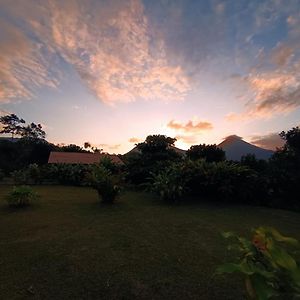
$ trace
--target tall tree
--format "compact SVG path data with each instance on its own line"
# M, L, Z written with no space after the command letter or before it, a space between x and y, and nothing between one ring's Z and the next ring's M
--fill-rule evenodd
M25 124L25 120L23 119L21 119L14 114L9 114L11 115L7 115L0 117L0 122L2 125L2 129L0 132L1 133L7 134L11 134L12 136L13 139L15 135L19 135L21 134L24 127L20 124Z
M189 150L186 153L187 157L193 160L201 159L202 158L206 160L208 162L217 162L224 161L225 159L225 153L222 149L217 147L218 146L214 144L212 145L201 144L199 145L195 145L191 146Z
M21 129L21 133L20 133L23 138L33 139L37 140L38 139L45 139L46 134L44 130L42 129L42 125L40 124L31 123L31 124L26 126Z

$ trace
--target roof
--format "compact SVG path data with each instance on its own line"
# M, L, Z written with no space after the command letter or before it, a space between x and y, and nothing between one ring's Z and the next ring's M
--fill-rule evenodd
M123 164L123 162L117 155L113 155L100 153L88 153L66 152L56 152L52 151L49 156L48 163L75 164L90 164L99 163L102 158L107 157L111 159L113 163L118 164Z

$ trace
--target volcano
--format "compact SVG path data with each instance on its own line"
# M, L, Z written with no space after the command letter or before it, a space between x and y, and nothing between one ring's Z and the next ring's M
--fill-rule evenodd
M256 146L245 141L240 137L236 135L232 135L225 138L224 141L219 144L218 147L223 149L225 151L227 160L232 160L237 161L241 160L241 157L246 155L249 154L253 154L255 155L257 159L261 159L266 160L270 158L274 151L265 149Z

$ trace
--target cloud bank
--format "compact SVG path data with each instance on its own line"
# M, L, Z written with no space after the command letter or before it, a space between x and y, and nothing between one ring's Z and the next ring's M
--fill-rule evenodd
M151 36L149 29L151 25L144 11L143 5L140 0L102 2L89 0L84 2L79 1L61 1L55 0L39 3L33 0L23 1L17 0L13 2L5 0L0 3L0 9L9 17L5 19L0 17L0 25L2 29L0 36L0 102L23 98L32 98L36 90L41 87L58 87L60 76L63 76L59 60L62 59L76 71L83 84L98 98L105 103L112 104L119 102L131 102L140 98L147 99L161 99L167 101L183 99L190 87L188 80L180 65L173 65L168 62L164 41L158 37ZM7 20L18 20L18 22L12 22Z

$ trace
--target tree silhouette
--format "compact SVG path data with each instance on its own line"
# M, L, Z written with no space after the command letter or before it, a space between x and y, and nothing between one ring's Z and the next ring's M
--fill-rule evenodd
M0 122L2 125L2 129L0 132L1 133L7 134L11 134L12 136L13 139L15 135L19 135L21 134L24 127L20 124L25 124L25 120L23 119L21 119L14 114L9 114L11 115L7 115L0 117Z
M217 162L224 161L225 159L225 153L222 149L217 147L215 144L213 145L199 144L201 145L195 145L191 146L189 150L186 153L187 157L191 159L191 160L195 160L203 158L204 159L208 162Z

